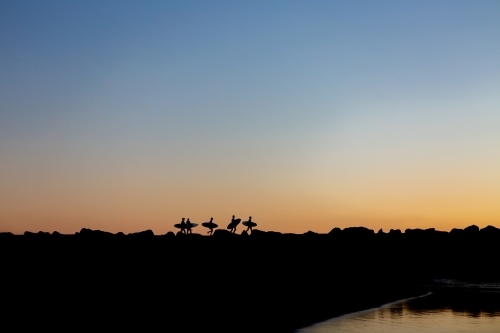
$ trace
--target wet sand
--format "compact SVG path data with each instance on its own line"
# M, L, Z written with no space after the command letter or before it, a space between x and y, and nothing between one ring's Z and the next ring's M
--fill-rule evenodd
M441 288L434 293L430 293L426 296L409 299L389 304L376 308L345 315L321 322L300 330L299 333L408 333L432 333L436 332L447 333L461 332L466 333L497 333L500 326L500 293L496 291L486 291L455 289L449 288L445 290Z

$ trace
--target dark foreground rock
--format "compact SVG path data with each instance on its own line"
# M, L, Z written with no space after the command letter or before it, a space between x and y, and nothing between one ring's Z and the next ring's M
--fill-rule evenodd
M460 278L482 280L498 280L500 273L496 264L500 256L499 229L492 227L480 229L474 227L445 234L434 229L376 233L365 228L334 229L328 234L307 233L299 235L254 230L244 237L224 230L216 230L213 236L174 234L156 236L150 231L128 235L83 229L76 235L29 233L24 236L8 234L0 236L0 281L2 301L6 309L2 314L3 322L13 322L21 328L31 323L40 328L80 328L116 330L133 328L143 331L159 330L177 332L213 331L226 332L287 332L341 314L371 307L426 292L420 286L433 279Z
M9 305L7 310L3 312L3 324L13 323L20 329L34 325L37 329L78 328L105 330L121 330L183 332L292 332L298 328L342 314L378 306L399 299L417 295L422 291L405 287L387 286L372 286L351 284L335 285L307 282L303 284L290 283L286 281L254 281L247 283L243 280L208 279L204 277L193 277L182 281L171 280L91 281L79 281L77 285L31 281L29 285L20 286L10 298L3 295L3 303Z

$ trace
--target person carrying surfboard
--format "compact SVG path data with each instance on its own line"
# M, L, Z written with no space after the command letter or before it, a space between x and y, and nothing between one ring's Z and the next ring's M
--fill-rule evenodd
M186 224L186 228L187 232L186 233L192 234L192 229L191 231L192 225L189 218L187 218Z
M177 228L180 229L180 232L185 234L186 232L186 227L185 218L182 218L182 219L181 223L176 224L173 226Z
M246 226L247 226L247 231L246 229L247 233L249 230L252 231L254 231L251 229L257 225L257 224L251 220L252 218L250 215L248 221L244 221L242 224Z
M227 228L228 230L229 228L230 232L235 233L237 225L241 222L241 219L235 219L235 215L233 215L230 223Z
M213 229L218 227L218 225L213 222L213 218L212 216L210 220L211 221L202 223L202 227L203 226L210 229L209 230L207 233L211 235L213 234Z

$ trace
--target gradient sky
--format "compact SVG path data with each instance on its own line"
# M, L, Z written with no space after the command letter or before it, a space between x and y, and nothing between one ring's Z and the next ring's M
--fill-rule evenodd
M442 230L471 225L500 225L500 1L49 1L0 1L0 230L21 233L27 230L72 233L83 228L130 232L152 229L156 234L168 232L183 216L199 223L214 217L214 222L225 227L233 214L245 220L251 214L260 229L287 232L327 232L334 227L364 226L374 229L436 228Z

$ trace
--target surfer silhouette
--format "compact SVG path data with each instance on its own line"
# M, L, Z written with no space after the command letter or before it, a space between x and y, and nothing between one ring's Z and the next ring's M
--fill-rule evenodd
M218 227L218 225L213 222L213 217L211 217L209 222L205 222L201 225L209 229L209 231L207 233L211 235L213 234L213 229Z
M248 221L244 221L242 224L245 226L247 226L247 231L246 229L247 233L250 229L251 233L253 230L251 229L257 225L257 224L251 220L252 218L250 215Z
M182 233L186 233L186 225L185 218L182 218L182 219L181 223L176 224L173 226L177 228L180 229L181 234Z
M191 223L189 218L187 218L186 224L186 228L187 232L185 233L192 234L192 229L191 231L192 225L192 223Z
M241 222L241 219L235 219L235 215L233 215L230 224L226 227L231 231L229 232L235 233L237 225Z

